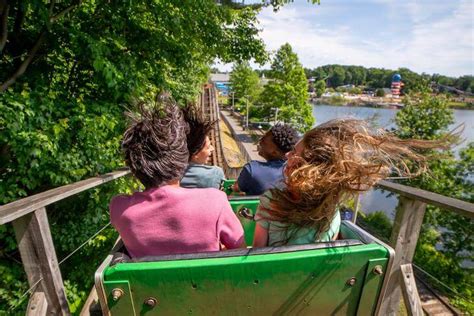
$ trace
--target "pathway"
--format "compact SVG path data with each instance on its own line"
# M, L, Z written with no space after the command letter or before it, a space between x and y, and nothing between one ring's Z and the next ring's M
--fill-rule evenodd
M252 160L259 160L263 161L263 158L258 155L257 150L256 142L248 132L244 130L244 129L240 124L239 120L235 117L231 115L230 111L226 110L221 110L221 115L225 116L232 129L234 130L236 140L240 142L246 150Z

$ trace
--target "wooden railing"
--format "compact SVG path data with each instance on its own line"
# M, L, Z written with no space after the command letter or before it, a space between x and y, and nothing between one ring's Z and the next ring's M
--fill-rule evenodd
M130 173L126 168L113 172L50 190L4 205L0 207L0 224L12 223L14 228L18 246L29 285L33 290L29 300L27 315L37 315L56 314L69 315L69 311L62 278L51 235L46 210L47 206L79 193L127 175ZM390 243L395 250L394 263L379 315L397 315L402 295L410 315L423 315L411 264L413 257L427 204L431 204L470 218L474 218L474 204L418 189L386 181L381 181L378 186L386 190L399 194L399 201Z
M400 300L402 294L408 311L410 315L423 315L423 312L415 281L412 264L413 259L427 204L437 206L444 210L453 212L471 219L474 218L474 204L441 195L427 191L387 181L381 181L377 186L381 188L399 194L399 201L390 240L390 245L395 249L395 257L392 271L389 276L389 280L380 312L381 315L395 315L398 313Z
M46 210L47 206L84 191L98 186L129 174L128 169L123 169L50 190L0 206L0 225L12 222L22 262L26 273L31 292L26 315L69 315L70 313L59 266L51 234Z

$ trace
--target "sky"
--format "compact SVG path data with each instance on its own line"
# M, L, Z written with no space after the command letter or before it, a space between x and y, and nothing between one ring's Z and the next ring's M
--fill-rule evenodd
M321 0L321 5L313 5L302 0L284 6L276 14L271 7L265 8L258 15L261 31L260 35L269 50L275 52L279 47L287 42L293 47L304 67L311 68L329 64L356 65L394 69L405 67L419 73L437 73L455 77L474 74L474 14L473 7L474 0L397 0ZM218 67L224 70L231 70L231 64ZM269 64L263 67L257 65L256 68L269 68Z

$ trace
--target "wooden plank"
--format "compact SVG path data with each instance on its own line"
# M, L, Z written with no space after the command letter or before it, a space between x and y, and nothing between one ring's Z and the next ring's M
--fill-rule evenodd
M426 208L426 204L420 201L412 200L403 196L400 196L393 228L390 245L394 248L395 252L393 267L389 276L389 281L382 304L380 311L380 315L395 315L398 313L401 296L400 277L401 272L400 267L403 264L411 264L415 250L424 215Z
M43 207L14 221L13 225L24 268L31 288L40 278L41 280L40 285L35 292L42 291L45 295L47 302L49 314L60 315L69 315L69 309L61 274L54 247L47 218L46 209Z
M116 171L63 186L56 188L18 200L8 204L0 206L0 225L13 221L18 218L53 203L79 193L102 184L127 175L131 172L127 169L120 169Z
M47 315L47 308L48 306L46 298L44 292L35 292L30 298L26 312L26 316L42 316Z
M360 201L361 195L360 193L356 193L354 197L354 211L352 221L354 223L356 223L357 218L360 207Z
M407 186L400 184L387 181L380 181L377 185L378 187L397 193L402 196L416 200L417 200L452 211L456 213L470 218L474 218L474 204L457 199L452 198L431 192Z
M423 312L421 303L420 298L418 294L415 278L411 264L402 264L400 267L401 288L407 310L410 315L422 316Z
M80 316L90 316L90 309L92 305L97 303L98 301L98 297L97 292L95 286L94 286L91 291L83 306L83 307L80 313Z

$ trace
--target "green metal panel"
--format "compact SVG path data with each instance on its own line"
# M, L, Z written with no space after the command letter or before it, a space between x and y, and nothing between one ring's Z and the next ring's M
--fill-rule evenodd
M387 268L388 258L383 258L379 259L369 259L365 275L364 281L364 285L360 300L359 307L357 311L357 315L363 316L368 315L374 315L377 301L372 299L375 297L378 297L381 289L386 269ZM378 274L374 272L374 268L379 265L382 269L382 274Z
M380 245L374 244L354 246L297 251L285 253L259 254L233 257L179 260L158 262L128 263L118 264L105 270L104 275L107 291L111 291L110 281L129 282L135 309L135 315L177 315L186 314L209 315L263 315L272 314L327 315L332 314L355 315L359 305L374 306L378 293L364 295L360 302L363 286L372 284L372 280L364 281L369 261L388 257L388 251ZM112 315L131 315L128 304L120 302L111 307ZM152 310L142 302L149 297L155 297L159 303ZM346 283L350 278L357 278L355 283L352 287Z
M228 180L224 180L222 184L222 190L228 195L233 195L233 191L231 187L237 181L234 179L226 179Z
M344 225L341 225L340 230L340 232L343 237L343 239L359 239L359 236L348 227Z
M118 316L125 316L136 315L135 311L133 298L132 293L128 280L113 280L108 281L104 281L104 289L106 293L107 300L109 308L112 314ZM112 298L112 291L115 289L120 289L124 292L121 298L115 301Z
M257 199L255 200L247 200L229 201L232 208L236 214L237 214L240 209L244 207L248 208L252 213L252 215L255 215L257 208L259 204L259 200ZM241 216L237 215L241 223L244 230L244 234L247 245L252 245L255 227L255 221L245 218Z

